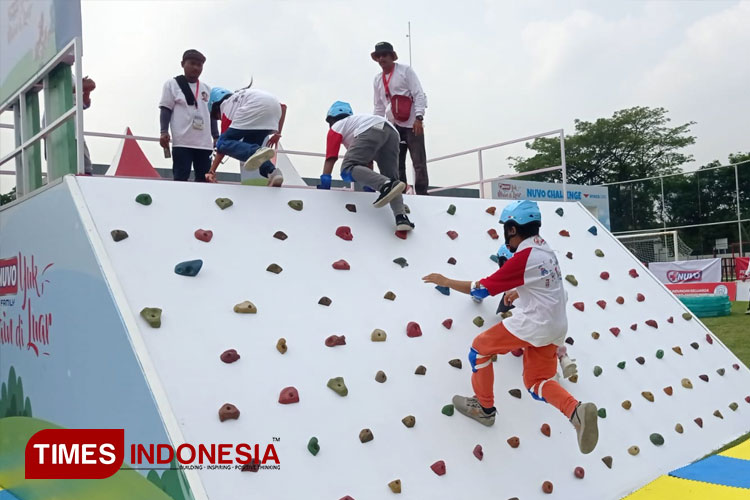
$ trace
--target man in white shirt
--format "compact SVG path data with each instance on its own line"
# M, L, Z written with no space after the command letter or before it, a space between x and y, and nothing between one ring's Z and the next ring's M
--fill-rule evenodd
M160 144L167 152L172 141L173 179L179 181L188 181L192 167L195 173L194 178L195 182L204 182L211 163L211 154L214 144L213 139L219 136L216 122L210 119L208 105L211 88L204 82L199 81L206 57L197 50L191 49L184 52L181 65L185 73L165 82L159 104L161 133ZM168 134L171 127L172 135Z
M427 171L423 124L424 115L427 105L426 96L422 89L419 79L412 68L395 62L399 58L389 42L379 42L370 56L383 70L374 77L374 115L385 116L396 128L400 135L399 168L399 179L406 184L406 154L408 149L415 172L414 188L417 194L426 195L429 181Z

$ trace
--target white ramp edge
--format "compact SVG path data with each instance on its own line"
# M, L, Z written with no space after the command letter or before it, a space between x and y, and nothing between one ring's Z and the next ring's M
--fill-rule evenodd
M405 499L456 499L491 490L494 498L546 499L541 483L551 481L558 498L599 499L620 498L658 476L698 458L750 430L750 371L697 320L682 319L686 309L579 204L540 203L543 215L542 234L555 249L564 275L576 275L578 287L568 286L569 352L579 365L579 382L563 384L577 399L593 401L608 412L600 422L600 443L591 455L579 454L571 425L555 408L532 400L522 385L520 357L502 356L495 365L497 419L489 429L456 413L452 418L440 413L454 394L471 394L470 370L466 356L473 338L482 331L471 320L481 314L487 327L496 322L497 297L478 305L458 292L445 297L419 278L434 271L459 279L478 279L494 272L497 266L487 258L501 243L488 237L488 228L502 229L485 208L496 205L498 215L505 201L407 196L416 229L406 241L394 237L391 211L371 208L373 194L78 177L77 182L130 310L135 314L145 306L164 309L162 327L155 330L136 317L139 354L149 357L163 389L185 440L191 443L274 443L281 462L280 471L197 471L208 498L340 498L348 494L357 500L393 497L387 482L400 478ZM174 274L175 263L200 258L205 264L194 279ZM241 409L240 419L220 423L217 411L227 401ZM295 405L277 403L282 387L296 386L302 399ZM350 394L342 398L326 387L329 378L344 376ZM258 314L234 314L232 307L246 299L258 305ZM222 364L218 355L233 347L243 356L234 364ZM419 322L424 336L409 339L404 332L409 321ZM331 334L346 335L346 346L325 347L324 340ZM355 240L346 242L333 234L342 225L350 226ZM211 243L200 242L192 234L199 228L214 231ZM387 331L386 343L371 342L370 334L375 327ZM429 469L437 460L445 460L448 473L439 477ZM321 449L316 457L306 450L309 438L318 437ZM133 199L144 191L154 197L151 206L138 205ZM357 437L362 428L372 429L374 440L363 445ZM116 244L108 233L123 228L131 236ZM220 197L232 198L234 205L223 211L213 201ZM352 270L335 271L330 264L346 258ZM666 442L658 448L649 442L649 434L659 432ZM274 347L283 336L290 350L282 356ZM471 452L477 443L484 447L484 460L478 461ZM305 202L301 213L286 205L293 198ZM414 414L416 427L406 429L400 419ZM279 275L265 271L272 262L284 268ZM373 379L379 369L389 377L382 385ZM454 357L464 360L460 371L447 363ZM587 472L581 481L572 475L577 465ZM520 401L507 393L514 387L524 391ZM550 438L539 432L543 422L552 426ZM513 450L505 441L519 436L521 445ZM410 265L402 269L391 260L405 257ZM333 299L329 308L317 304L322 295ZM604 455L614 458L611 471L601 462ZM279 229L289 235L285 242L272 237ZM419 364L428 368L425 377L413 374ZM397 295L395 302L382 299L388 289ZM681 387L683 377L692 380L693 390ZM440 324L448 317L454 320L450 331ZM627 453L633 444L641 448L637 457ZM460 233L454 241L445 236L448 229ZM451 202L458 208L454 216L445 212ZM357 204L356 214L345 209L347 202ZM624 399L633 402L630 411L620 407ZM604 369L598 378L591 373L595 365ZM609 332L614 326L622 330L617 338ZM653 392L653 404L640 394ZM583 301L583 313L572 305ZM653 318L658 329L645 324ZM674 432L679 422L685 433ZM671 385L672 397L662 390ZM595 302L607 301L603 310Z

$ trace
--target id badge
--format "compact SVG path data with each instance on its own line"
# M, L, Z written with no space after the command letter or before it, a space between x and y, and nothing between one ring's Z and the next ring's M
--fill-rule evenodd
M194 115L192 123L192 127L197 130L203 130L204 126L204 122L203 118L199 115L195 114L197 115Z

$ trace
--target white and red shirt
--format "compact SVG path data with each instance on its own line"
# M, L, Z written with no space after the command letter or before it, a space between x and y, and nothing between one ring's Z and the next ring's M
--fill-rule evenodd
M326 158L334 158L338 157L341 145L343 144L345 148L349 149L355 138L362 133L373 127L377 127L381 129L386 125L396 130L386 119L380 116L365 114L357 114L338 121L331 126L327 135Z
M275 96L262 90L249 88L237 91L221 103L221 133L225 132L230 126L234 129L243 130L264 130L277 131L282 112L281 103Z
M523 240L512 257L494 274L479 281L493 296L514 289L519 296L514 303L516 307L512 316L502 320L505 327L515 336L535 346L540 347L551 344L562 345L567 332L566 295L563 285L563 280L558 261L553 251L539 235Z

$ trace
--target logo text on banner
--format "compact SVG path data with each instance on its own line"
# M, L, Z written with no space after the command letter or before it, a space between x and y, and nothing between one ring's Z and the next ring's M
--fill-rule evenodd
M124 458L124 429L47 429L38 432L31 437L25 448L25 479L101 479L113 476L122 465Z

